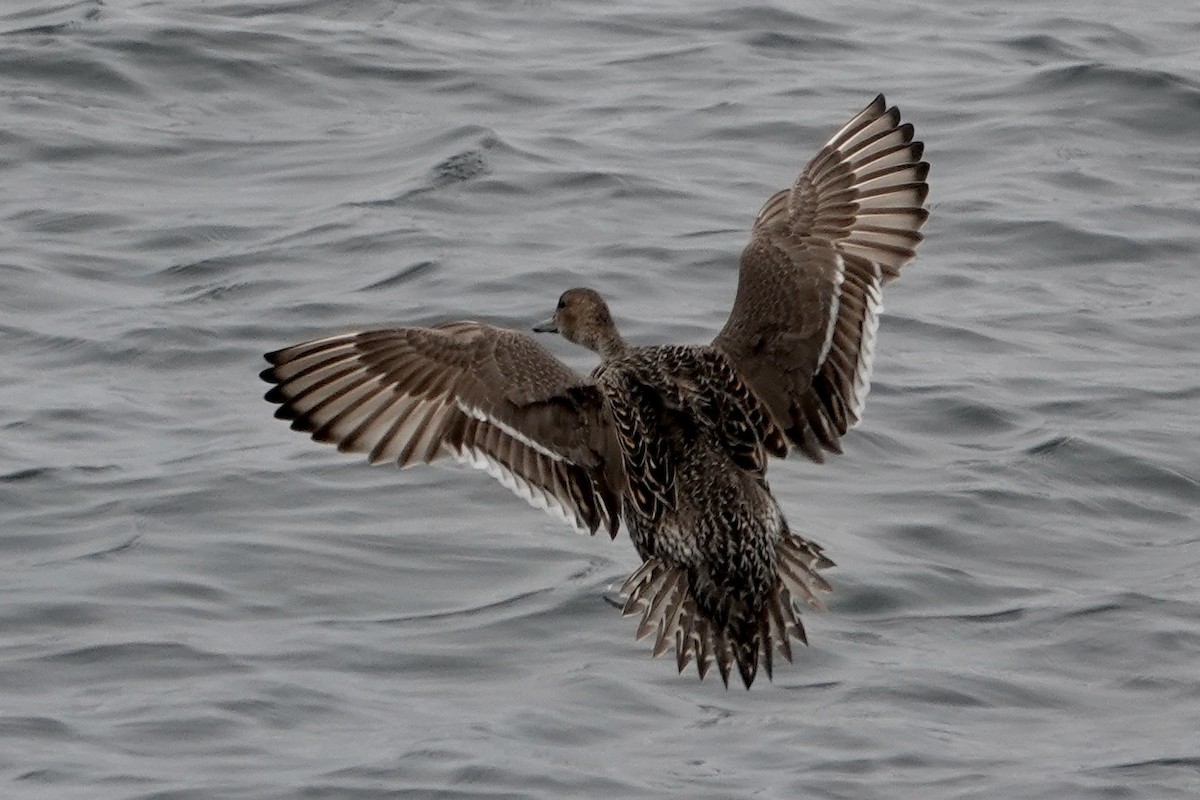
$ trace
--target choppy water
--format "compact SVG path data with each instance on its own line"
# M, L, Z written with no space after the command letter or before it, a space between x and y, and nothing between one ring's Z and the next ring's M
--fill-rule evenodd
M156 2L16 0L0 10L0 561L0 796L30 798L1105 798L1200 797L1200 447L1200 146L1200 23L1191 4L987 4L789 4L525 2ZM308 336L362 325L474 317L522 327L546 314L561 289L585 282L602 290L635 341L703 341L724 321L749 220L767 194L790 181L824 136L882 90L928 143L932 217L919 258L889 290L867 418L832 464L776 463L772 483L796 527L825 545L838 564L829 614L807 616L812 645L747 694L656 662L605 598L638 562L628 542L576 537L469 469L373 470L285 430L261 399L259 354Z

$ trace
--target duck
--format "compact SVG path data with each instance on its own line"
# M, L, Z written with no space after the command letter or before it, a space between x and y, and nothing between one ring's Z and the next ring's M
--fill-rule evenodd
M821 546L792 530L766 479L770 462L797 453L816 463L842 451L841 439L860 422L869 389L884 288L914 256L927 220L928 164L912 127L881 94L832 134L791 185L771 195L756 216L738 263L738 284L727 322L709 344L633 346L622 337L606 300L593 287L570 288L561 294L552 315L527 333L470 320L338 333L269 352L261 377L272 385L265 397L293 429L370 461L409 467L449 458L484 471L524 500L585 532L605 531L615 539L623 524L642 564L621 585L625 615L640 616L636 638L652 637L655 658L673 650L679 673L694 662L701 681L715 665L726 688L735 669L748 690L761 670L772 680L775 653L792 662L794 641L808 644L800 609L823 610L831 586L822 573L835 565ZM530 333L554 333L595 353L600 362L588 376L572 370Z

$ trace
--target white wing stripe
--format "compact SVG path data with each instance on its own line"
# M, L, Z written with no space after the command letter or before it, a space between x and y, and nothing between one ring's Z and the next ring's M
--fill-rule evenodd
M505 433L535 451L556 461L564 461L563 457L530 438L501 420L476 407L470 406L460 399L456 399L456 404L462 412L474 418L488 423L498 428Z
M554 495L534 486L483 451L465 446L461 451L452 450L454 457L459 461L486 472L503 486L526 501L533 507L545 511L571 525L582 532L587 532L586 526Z
M853 387L853 396L850 400L850 409L855 419L860 418L870 387L870 381L873 363L875 341L879 323L879 316L882 312L881 293L880 288L882 276L878 264L872 263L873 271L872 282L868 285L865 299L867 308L863 319L856 370Z
M845 277L845 260L840 254L835 253L835 283L828 315L828 323L825 337L817 364L817 371L823 365L829 354L838 322L840 303Z

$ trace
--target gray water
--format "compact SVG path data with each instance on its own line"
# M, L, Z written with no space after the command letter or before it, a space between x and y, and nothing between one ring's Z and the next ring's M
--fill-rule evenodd
M1193 4L887 2L786 4L529 2L14 0L0 10L0 763L3 798L1146 798L1200 797L1200 448L1200 19ZM546 315L562 289L583 283L601 289L635 342L706 341L725 319L750 219L768 194L789 183L823 139L881 90L916 126L931 165L931 218L919 257L888 290L868 411L840 457L821 467L795 459L773 465L772 484L796 529L824 544L838 565L828 613L806 615L811 645L748 693L655 660L608 601L638 561L626 538L578 537L470 469L373 469L288 431L261 399L261 353L315 335L366 326L474 318L522 328ZM590 358L555 341L555 351L583 370Z

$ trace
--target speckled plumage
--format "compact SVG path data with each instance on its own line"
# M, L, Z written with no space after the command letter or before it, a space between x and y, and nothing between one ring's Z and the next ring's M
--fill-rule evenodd
M879 96L832 137L790 188L773 194L759 213L739 265L738 291L727 323L710 345L629 347L621 337L604 300L592 289L570 289L562 295L553 317L534 330L555 332L596 352L602 360L590 379L573 372L526 334L471 322L359 332L326 337L267 354L268 400L281 405L276 414L317 440L406 467L448 456L485 471L526 500L593 534L602 527L615 537L622 520L643 563L623 584L627 614L641 613L638 638L655 633L655 656L674 648L679 671L695 660L701 679L714 663L727 685L734 665L748 689L762 666L770 676L776 649L791 661L791 637L806 641L797 604L823 608L821 594L831 589L818 572L833 565L821 547L791 532L766 480L768 459L797 449L815 462L840 449L840 439L860 418L867 391L883 287L914 254L924 220L927 166L912 131Z
M600 364L594 375L611 408L628 483L624 516L633 543L645 564L624 586L627 614L642 613L639 638L657 630L656 656L674 644L680 670L695 658L701 678L714 662L726 683L735 663L747 688L753 683L761 656L769 674L773 649L779 646L790 660L789 636L803 637L803 628L792 600L804 601L821 608L818 592L830 590L816 570L832 566L818 546L792 534L766 482L766 440L782 449L782 439L722 352L706 346L635 347ZM795 577L789 586L780 581L780 561L785 552Z

